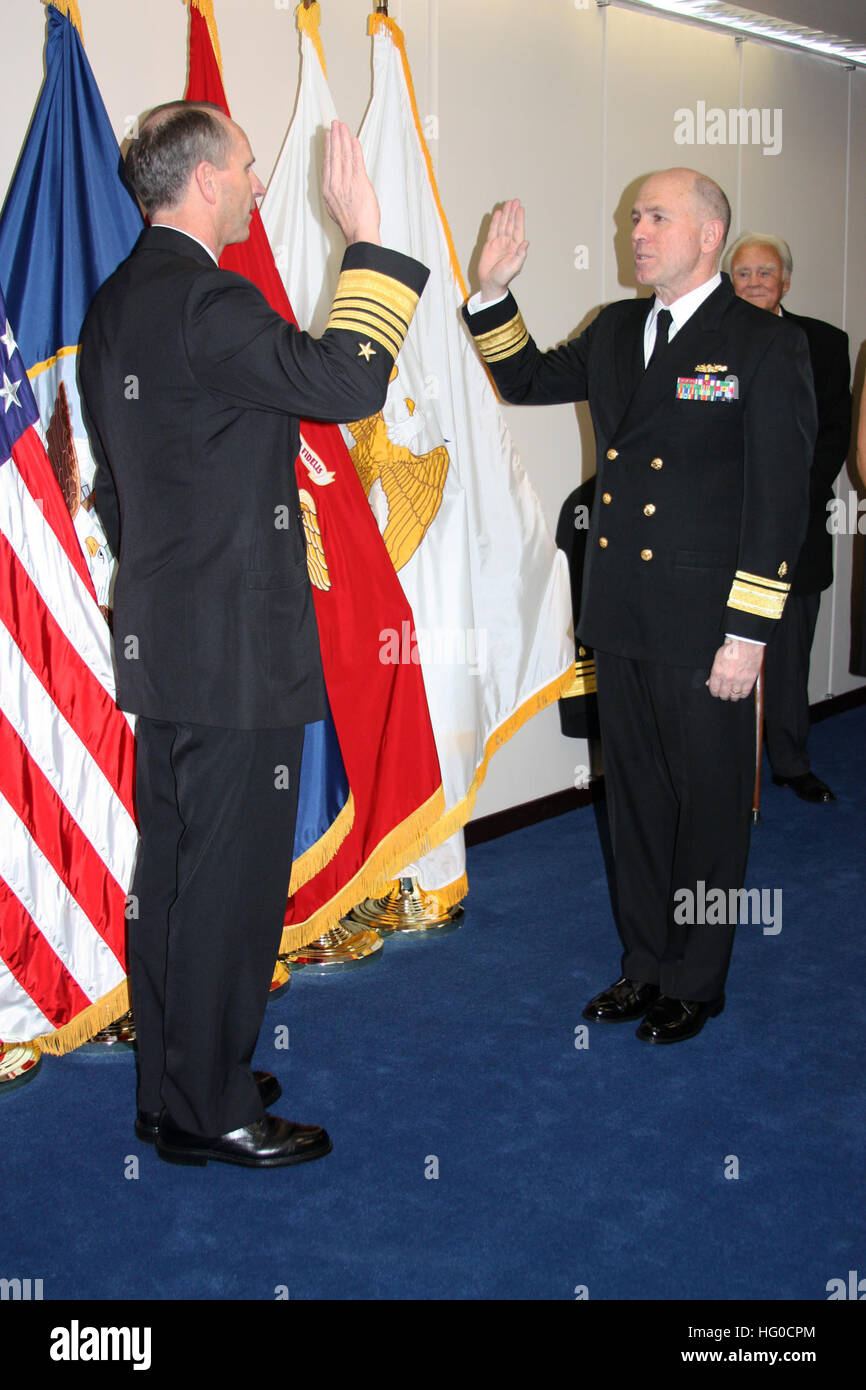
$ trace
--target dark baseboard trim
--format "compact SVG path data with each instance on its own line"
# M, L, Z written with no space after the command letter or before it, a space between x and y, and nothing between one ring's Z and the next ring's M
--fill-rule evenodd
M866 686L860 688L835 697L831 697L810 707L810 723L816 723L837 714L843 713L866 704Z
M571 788L482 817L467 824L465 828L466 846L480 844L525 827L587 806L604 796L604 778L598 778L587 788L581 789Z
M571 788L482 817L467 824L465 828L466 846L481 844L509 833L587 806L604 797L604 778L600 777L592 782L589 788L581 789ZM820 722L829 717L866 705L866 686L820 702L810 708L810 723Z

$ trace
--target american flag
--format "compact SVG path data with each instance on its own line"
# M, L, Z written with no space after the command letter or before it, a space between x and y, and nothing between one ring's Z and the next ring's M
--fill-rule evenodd
M64 1052L128 1009L124 960L124 927L135 906L127 898L137 841L133 807L134 737L127 717L115 707L109 633L64 497L39 433L37 407L0 291L0 664L0 1039L39 1042L50 1051Z

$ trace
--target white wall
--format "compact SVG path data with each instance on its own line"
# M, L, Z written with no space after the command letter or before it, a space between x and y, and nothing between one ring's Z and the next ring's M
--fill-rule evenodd
M569 0L394 0L389 11L404 29L421 115L439 115L439 138L431 147L458 254L471 281L483 218L497 200L520 195L526 206L531 253L517 289L524 314L537 341L547 346L570 336L601 303L634 293L627 250L628 211L637 180L653 169L687 162L721 181L733 203L735 232L745 226L775 231L790 241L796 265L789 307L845 326L855 360L866 335L866 282L862 273L866 196L866 74L700 29L677 21ZM88 55L119 140L127 118L184 92L188 11L179 0L79 0ZM215 0L229 103L251 139L263 180L270 175L293 110L299 63L292 7L280 0ZM509 427L553 529L562 500L594 468L591 434L584 406L543 409L507 408ZM493 760L475 812L479 816L571 786L575 764L586 761L584 745L561 737L555 708L531 720ZM0 126L0 191L7 185L35 103L43 71L44 9L34 0L4 0L4 121ZM342 117L357 130L370 94L369 0L321 0L323 41L331 86ZM681 146L674 141L674 111L700 102L724 108L747 106L783 110L783 142L778 156L740 145ZM810 687L813 701L864 684L848 673L852 542L851 536L838 538L836 583L822 603ZM574 267L577 246L588 247L588 269Z

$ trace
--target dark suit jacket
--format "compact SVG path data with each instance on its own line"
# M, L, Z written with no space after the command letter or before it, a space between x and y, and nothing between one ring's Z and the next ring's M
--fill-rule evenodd
M623 656L682 666L708 667L726 632L767 641L781 612L806 526L808 478L816 431L815 403L805 337L795 326L739 300L726 277L647 370L643 366L643 331L652 300L626 300L607 307L576 340L543 354L527 333L513 297L465 318L505 400L533 404L588 400L596 435L598 484L590 529L578 633L585 645Z
M827 505L833 495L833 485L847 456L850 443L852 407L848 337L843 331L824 321L794 314L782 306L783 316L801 328L806 335L813 375L818 415L818 431L810 478L810 513L807 533L793 577L792 593L819 593L833 582L832 539L828 529Z
M325 713L324 687L294 466L299 446L299 416L335 422L366 417L382 407L391 370L428 271L407 256L363 243L348 248L329 326L318 340L286 323L247 278L217 268L205 249L180 231L157 227L146 229L132 253L96 294L81 335L80 379L91 441L97 461L96 504L119 563L114 599L114 637L118 705L128 711L158 719L241 728L281 727L317 720Z

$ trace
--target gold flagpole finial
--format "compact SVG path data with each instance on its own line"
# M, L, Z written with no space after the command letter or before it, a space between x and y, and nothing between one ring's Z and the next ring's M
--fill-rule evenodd
M375 11L377 13L388 17L388 0L376 0Z
M319 32L319 26L321 18L321 12L318 0L303 0L296 9L295 16L298 29L301 34L306 34L313 44L320 62L324 76L327 78L327 71L323 48Z
M41 0L46 6L55 8L67 18L83 40L83 32L80 12L78 7L77 0Z

